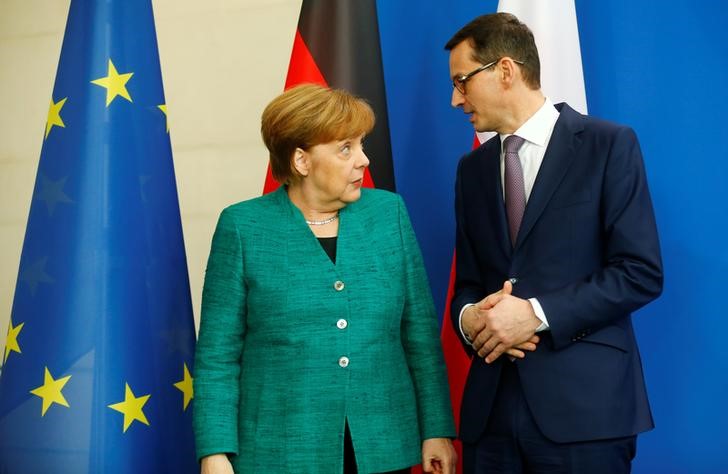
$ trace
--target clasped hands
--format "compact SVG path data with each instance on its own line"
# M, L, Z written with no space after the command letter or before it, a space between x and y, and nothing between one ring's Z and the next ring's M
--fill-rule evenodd
M479 302L467 308L463 313L461 323L463 330L472 342L473 347L479 357L484 358L486 363L492 363L505 353L513 358L525 358L525 351L535 351L540 338L535 332L541 324L529 301L512 295L512 285L511 281L506 281L502 289L488 296Z

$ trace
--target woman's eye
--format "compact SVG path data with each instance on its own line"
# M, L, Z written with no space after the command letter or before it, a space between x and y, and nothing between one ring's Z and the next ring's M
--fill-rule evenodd
M346 144L348 145L344 145L341 149L341 152L344 154L349 154L350 152L350 145Z

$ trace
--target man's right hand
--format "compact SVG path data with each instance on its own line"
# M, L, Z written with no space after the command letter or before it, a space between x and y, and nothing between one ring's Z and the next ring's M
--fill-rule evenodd
M201 463L201 474L234 474L234 470L226 454L220 454L214 454L202 458Z

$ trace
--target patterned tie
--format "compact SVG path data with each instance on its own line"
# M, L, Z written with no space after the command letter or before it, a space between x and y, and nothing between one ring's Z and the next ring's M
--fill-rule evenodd
M525 140L515 135L511 135L506 138L503 143L505 152L504 155L505 171L504 176L505 198L505 202L511 240L514 247L526 205L524 178L521 164L519 159L518 152Z

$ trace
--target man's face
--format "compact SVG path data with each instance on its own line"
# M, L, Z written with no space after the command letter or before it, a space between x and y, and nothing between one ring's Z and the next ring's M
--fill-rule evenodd
M498 79L498 63L471 76L462 86L464 93L453 87L451 103L452 107L462 107L464 113L468 114L470 121L477 132L497 131L499 126L499 109L501 105L502 91ZM451 79L467 74L479 68L484 65L473 59L473 49L467 40L460 43L451 50L449 62Z

